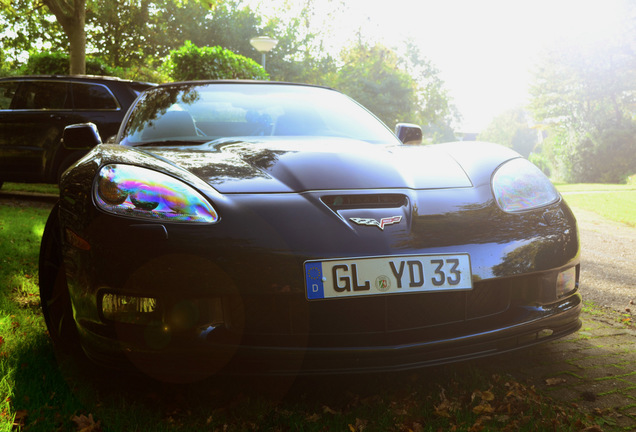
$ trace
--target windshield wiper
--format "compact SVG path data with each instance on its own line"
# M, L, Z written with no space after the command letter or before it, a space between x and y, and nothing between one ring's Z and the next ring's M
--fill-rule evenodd
M221 137L216 139L215 139L205 142L206 146L212 146L210 147L216 146L220 144L231 144L242 143L246 142L247 137L243 137L242 139L238 137Z

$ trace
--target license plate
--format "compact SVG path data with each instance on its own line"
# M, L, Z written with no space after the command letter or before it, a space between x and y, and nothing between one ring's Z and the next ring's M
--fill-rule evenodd
M469 254L441 254L439 255L414 255L383 257L372 257L311 261L304 262L307 299L312 300L345 297L422 292L430 292L472 289L472 278Z

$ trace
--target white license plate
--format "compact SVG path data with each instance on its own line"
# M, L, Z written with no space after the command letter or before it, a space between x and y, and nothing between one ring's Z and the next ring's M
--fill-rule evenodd
M383 257L372 257L311 261L304 262L306 290L308 300L358 296L420 292L430 292L472 289L472 280L470 258L468 254L440 254L438 255L410 255Z

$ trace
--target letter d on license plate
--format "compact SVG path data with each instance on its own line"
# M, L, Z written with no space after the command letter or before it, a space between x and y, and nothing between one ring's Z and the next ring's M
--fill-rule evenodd
M314 261L308 261L304 263L306 289L307 299L312 300L343 297L362 296L381 294L393 294L417 292L429 292L472 289L472 278L469 254L441 254L439 255L417 255L382 257L369 257Z

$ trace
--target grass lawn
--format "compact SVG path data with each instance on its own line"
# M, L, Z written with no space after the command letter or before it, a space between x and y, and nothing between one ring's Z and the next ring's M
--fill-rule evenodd
M628 191L636 191L636 185L620 184L594 184L590 183L586 184L581 183L577 184L568 184L556 183L555 185L559 191L563 193L578 192L605 192Z
M36 184L38 183L31 184L13 183L9 182L3 184L1 190L11 192L22 192L37 193L52 194L56 195L59 194L59 189L57 185L47 184Z
M404 373L294 379L247 377L213 377L198 384L169 384L156 382L139 375L108 371L56 355L49 340L39 308L37 265L40 239L49 209L42 206L20 206L0 205L0 432L27 431L240 431L244 430L353 431L400 431L477 430L544 430L577 431L599 420L586 417L571 406L562 406L539 394L532 388L516 381L504 371L493 372L481 363L465 363Z
M636 185L618 185L596 184L577 184L573 185L557 185L557 189L561 192L568 204L575 207L594 212L608 219L636 227Z

